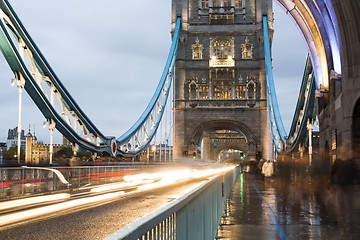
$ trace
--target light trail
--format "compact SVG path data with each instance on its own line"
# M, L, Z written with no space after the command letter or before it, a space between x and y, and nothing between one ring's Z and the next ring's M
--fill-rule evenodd
M22 206L34 204L43 202L47 202L52 201L66 199L70 197L70 194L66 193L60 193L62 194L47 195L45 196L33 197L22 199L9 201L0 203L0 210L4 210Z
M109 200L120 196L124 197L124 196L142 192L142 191L147 190L154 189L178 183L184 182L191 179L196 179L214 176L228 171L235 168L235 166L232 166L215 169L197 170L186 169L166 171L148 174L137 174L126 176L124 178L126 182L115 184L109 184L92 188L88 194L95 194L99 193L99 195L80 198L59 203L55 203L50 205L6 214L0 216L0 226L4 226L10 224L30 219L44 215L50 214L89 204L94 204L105 200ZM6 202L0 204L0 210L8 209L37 203L70 198L70 194L65 193L63 194L59 194L23 199ZM126 192L120 191L108 193L104 193L107 191L123 190L130 187L137 187L132 191Z
M14 223L43 215L57 212L87 204L106 200L117 197L124 194L124 192L118 192L114 193L110 193L97 196L79 199L74 200L66 202L55 204L48 206L32 209L0 216L0 226L2 226Z
M130 187L134 187L141 184L147 184L153 182L153 180L135 180L131 182L120 183L116 184L111 184L105 185L98 187L92 188L90 191L95 193L119 189L122 188Z

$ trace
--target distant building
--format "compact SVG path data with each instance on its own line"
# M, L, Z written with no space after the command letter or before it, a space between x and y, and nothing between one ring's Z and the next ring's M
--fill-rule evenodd
M3 151L7 150L6 147L7 144L4 142L0 142L0 150Z
M71 147L72 145L70 141L64 136L63 137L63 147Z
M18 132L18 127L13 128L15 129L10 129L8 130L8 134L6 146L8 148L5 150L9 150L10 147L14 147L18 145L18 135L17 130ZM26 145L26 141L25 137L24 130L21 130L21 145L20 145L25 151Z
M36 136L31 134L29 130L26 136L26 142L25 161L26 163L37 164L41 163L48 162L50 158L50 144L46 144L38 143ZM54 144L53 147L53 154L61 149L62 145L58 144Z
M6 143L4 142L0 142L0 163L2 163L3 159L3 154L5 150L6 152Z

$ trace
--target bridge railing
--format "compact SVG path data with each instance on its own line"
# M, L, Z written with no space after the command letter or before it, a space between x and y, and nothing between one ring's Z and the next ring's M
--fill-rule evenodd
M225 173L213 178L202 184L187 194L175 200L153 212L137 220L123 228L117 232L106 238L106 240L125 239L175 239L179 240L184 239L214 239L217 233L218 226L225 211L226 203L240 169L239 167L230 170Z
M124 181L123 176L138 173L148 173L152 171L160 170L169 166L165 164L146 165L105 166L91 166L42 168L32 168L28 167L24 168L19 167L15 168L0 168L0 200L10 199L11 198L24 197L38 194L65 190L69 188L78 188L90 185L92 186L96 185ZM56 173L60 173L66 181L62 181Z

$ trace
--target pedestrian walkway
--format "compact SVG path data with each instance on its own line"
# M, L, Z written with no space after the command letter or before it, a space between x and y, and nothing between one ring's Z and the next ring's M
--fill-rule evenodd
M337 222L336 215L329 212L324 212L313 195L307 195L301 190L294 191L288 188L279 187L279 183L274 180L270 181L261 179L261 176L244 173L240 173L228 203L227 210L218 232L218 239L325 239L360 239L359 208L354 209L352 226L346 229L342 229ZM357 186L357 194L355 199L359 199L359 189ZM294 183L288 182L285 186L294 186Z

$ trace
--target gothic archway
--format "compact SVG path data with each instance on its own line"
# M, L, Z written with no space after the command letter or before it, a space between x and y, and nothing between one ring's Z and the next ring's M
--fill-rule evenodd
M227 149L237 149L241 146L242 150L247 153L249 160L255 160L257 144L253 135L249 129L245 125L240 122L235 121L231 120L213 120L204 123L197 128L195 130L193 135L188 142L188 146L190 146L190 149L198 149L205 134L208 139L208 135L217 131L226 130L232 131L236 134L241 135L244 140L243 142L240 140L235 143L227 143L226 146L222 145L217 149L212 149L211 160L216 155L222 150ZM213 146L214 144L212 141L211 143ZM241 139L238 136L237 139ZM206 140L209 141L209 139Z

